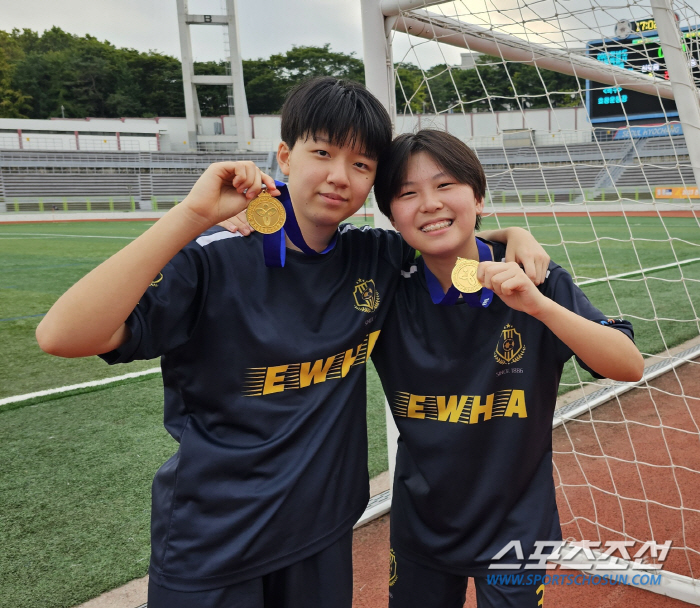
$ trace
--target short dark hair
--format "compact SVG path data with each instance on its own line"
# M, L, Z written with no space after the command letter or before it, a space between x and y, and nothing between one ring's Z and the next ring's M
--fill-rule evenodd
M291 150L298 140L315 139L319 135L326 136L333 145L344 146L360 145L363 153L372 159L379 160L391 142L392 130L390 117L383 105L361 83L330 77L320 77L304 81L291 90L284 103L281 116L281 137Z
M424 129L415 133L403 134L395 138L391 144L388 152L381 160L378 166L374 188L375 196L379 208L384 215L391 218L391 202L400 192L402 185L405 181L409 159L413 155L420 152L427 153L440 168L460 183L468 184L472 189L477 200L483 200L486 192L486 177L482 166L474 151L456 137L446 132L433 129ZM479 229L482 217L478 214L475 229Z

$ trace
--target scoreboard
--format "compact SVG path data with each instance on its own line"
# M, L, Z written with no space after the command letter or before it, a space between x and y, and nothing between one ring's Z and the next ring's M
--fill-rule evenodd
M587 56L601 62L645 74L650 78L669 79L662 48L655 30L655 22L650 19L642 21L632 22L632 29L636 30L626 38L614 38L589 42L587 46ZM586 101L591 123L604 123L628 119L633 120L678 117L675 101L622 88L587 80L586 85L587 90ZM682 28L683 48L689 55L689 64L696 82L700 81L700 29Z

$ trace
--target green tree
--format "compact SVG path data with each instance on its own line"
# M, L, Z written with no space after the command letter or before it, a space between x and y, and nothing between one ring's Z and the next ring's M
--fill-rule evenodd
M107 41L99 41L91 36L78 37L55 27L40 36L31 30L14 30L9 36L24 52L14 63L12 77L12 88L32 98L27 115L32 118L46 118L61 116L61 105L67 117L167 116L180 116L184 114L181 65L177 59L153 52L141 53L132 49L118 49Z
M422 71L415 65L408 63L395 65L395 78L396 82L395 87L397 113L414 113L431 112L434 110L427 105L428 93L428 89L425 83Z
M579 94L580 86L576 78L555 72L539 69L529 64L510 62L504 63L500 58L481 56L473 69L466 70L444 64L434 66L424 71L411 64L397 64L395 68L397 79L396 91L398 112L428 112L462 111L469 112L495 111L551 107L580 105L581 99Z
M307 78L321 76L330 76L364 82L364 63L353 55L331 51L330 44L319 47L309 46L295 46L285 53L272 55L269 59L248 60L243 62L244 81L250 114L271 114L280 112L286 94L291 88Z
M64 112L67 117L121 117L184 116L182 67L178 59L151 51L147 53L116 47L107 41L100 41L91 35L77 36L54 27L41 34L28 29L0 33L0 117L58 118ZM466 70L442 64L425 70L408 63L396 64L397 111L402 112L490 111L580 104L579 85L575 78L513 62L504 64L500 59L483 56L474 69ZM249 113L254 114L273 114L279 112L289 90L307 77L328 76L364 81L364 64L353 54L334 52L327 43L322 46L296 46L286 52L242 62ZM198 98L202 115L228 114L228 92L226 86L198 86ZM227 74L225 62L195 63L195 74Z
M280 111L287 93L290 88L289 82L279 74L271 61L263 59L243 60L244 84L250 114L274 114Z
M354 53L348 54L330 51L330 44L326 44L321 47L307 46L295 46L290 50L283 54L272 55L269 61L276 71L290 82L295 84L308 78L322 76L332 76L338 78L343 78L364 82L364 65L362 61L354 57Z
M27 118L25 112L31 110L30 96L12 87L12 78L15 69L14 65L23 57L23 52L19 44L6 32L0 31L0 117L13 118Z

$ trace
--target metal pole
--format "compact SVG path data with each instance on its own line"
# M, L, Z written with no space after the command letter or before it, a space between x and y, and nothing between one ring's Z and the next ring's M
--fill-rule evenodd
M391 118L393 127L395 121L395 98L393 65L391 53L391 44L386 27L384 15L381 13L379 0L361 0L363 36L363 49L365 69L365 83L367 87L379 100L386 108Z
M524 40L503 32L464 22L428 11L416 10L398 16L393 26L393 30L428 40L438 40L442 43L498 57L505 60L535 65L541 68L592 80L666 98L673 99L673 92L670 85L665 82L650 79L648 75L605 64L590 57L582 56L563 49L543 45Z
M240 47L240 39L238 26L235 0L226 0L226 6L228 17L228 29L230 45L230 55L231 75L233 83L234 112L236 124L239 149L250 149L251 127L244 85L242 61Z
M688 58L682 48L682 34L679 30L670 0L651 0L652 10L671 83L695 179L696 185L700 185L700 103L698 97L698 92L688 65Z
M391 118L393 128L395 123L395 95L393 65L391 53L391 44L387 33L384 16L381 11L380 0L361 0L363 36L363 49L365 69L365 83L367 87L379 100L386 108ZM375 227L388 229L392 229L390 222L381 213L374 203L374 217Z
M183 84L185 103L188 145L190 150L197 150L197 136L201 123L201 119L196 89L193 80L194 73L190 33L187 18L188 11L187 0L177 0L179 33L181 50Z
M392 121L392 128L395 122L395 98L393 65L390 42L384 16L381 10L381 0L361 0L363 39L363 50L365 69L365 82L368 89L375 95L388 111ZM393 483L396 458L396 450L399 433L390 410L388 403L385 398L385 407L389 471L391 488ZM388 219L381 214L372 195L374 223L376 228L393 229Z

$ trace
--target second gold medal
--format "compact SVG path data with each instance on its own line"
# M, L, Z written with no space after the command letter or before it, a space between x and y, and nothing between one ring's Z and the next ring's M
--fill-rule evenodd
M482 287L477 278L478 261L469 259L458 258L451 274L452 283L461 293L474 293L479 291Z

